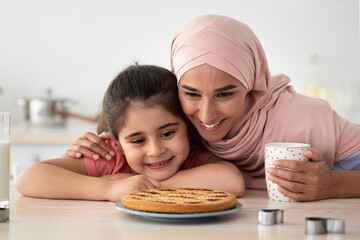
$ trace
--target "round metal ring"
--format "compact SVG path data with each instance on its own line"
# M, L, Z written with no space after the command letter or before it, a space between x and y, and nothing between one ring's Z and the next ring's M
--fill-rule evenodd
M276 224L283 223L283 212L285 212L281 209L263 209L258 211L258 223L262 224L263 225L272 225Z

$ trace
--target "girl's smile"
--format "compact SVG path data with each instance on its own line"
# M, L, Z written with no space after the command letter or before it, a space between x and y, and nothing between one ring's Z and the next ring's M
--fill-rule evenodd
M188 157L190 150L187 128L185 122L182 118L178 117L158 106L149 106L143 103L134 102L129 108L127 112L127 117L124 125L118 134L120 146L124 153L130 167L139 174L143 174L156 180L160 181L168 179L176 173L182 166L185 161Z
M172 156L171 158L170 158L166 160L154 163L150 163L146 164L150 169L157 169L164 168L170 165L173 158Z

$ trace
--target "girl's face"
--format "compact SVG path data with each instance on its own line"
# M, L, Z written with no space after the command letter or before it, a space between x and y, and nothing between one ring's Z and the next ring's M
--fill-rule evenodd
M139 174L143 174L156 180L160 181L168 179L176 173L181 167L188 156L190 149L187 127L183 119L175 116L171 113L158 106L151 107L147 107L138 103L134 103L130 108L124 125L118 135L120 144L130 167Z
M195 126L202 138L209 142L214 142L223 139L240 119L243 113L245 105L245 98L247 91L245 87L234 77L218 69L207 64L203 64L188 71L181 77L179 84L179 97L183 110L188 118Z

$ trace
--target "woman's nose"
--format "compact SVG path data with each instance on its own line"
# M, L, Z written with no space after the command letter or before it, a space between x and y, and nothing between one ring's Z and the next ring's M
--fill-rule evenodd
M212 101L207 99L203 99L200 103L199 106L199 110L198 108L199 113L198 117L201 122L208 124L210 124L217 120L216 117L216 107L214 103Z
M153 157L157 157L164 153L165 152L165 148L163 146L160 141L156 140L149 140L148 155L148 156Z

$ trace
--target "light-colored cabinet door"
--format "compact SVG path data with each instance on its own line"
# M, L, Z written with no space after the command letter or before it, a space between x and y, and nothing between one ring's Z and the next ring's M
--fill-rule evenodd
M67 149L69 148L69 145L55 144L12 144L10 150L10 183L13 184L16 178L21 172L34 163L38 161L46 160L55 158L64 157Z

